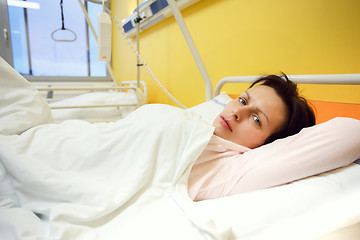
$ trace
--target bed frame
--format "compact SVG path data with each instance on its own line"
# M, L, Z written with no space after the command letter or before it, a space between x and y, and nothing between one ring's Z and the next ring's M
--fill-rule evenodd
M71 84L61 86L60 84L53 86L53 83L48 85L47 87L42 86L38 86L37 88L48 103L52 103L58 101L66 99L86 93L95 92L126 92L132 90L136 94L137 102L133 104L121 103L107 104L69 105L55 106L51 106L52 109L58 109L81 108L97 108L114 107L131 106L138 107L142 105L147 102L147 88L145 82L141 81L140 83L143 90L142 90L135 85L137 81L123 81L120 86L105 86L108 84L100 83L90 83L79 86L75 84Z
M360 74L319 74L317 75L287 75L289 79L297 83L302 84L325 84L348 85L360 85ZM216 86L214 92L214 96L219 95L221 88L227 83L250 83L262 76L229 76L231 77L226 77L220 80Z

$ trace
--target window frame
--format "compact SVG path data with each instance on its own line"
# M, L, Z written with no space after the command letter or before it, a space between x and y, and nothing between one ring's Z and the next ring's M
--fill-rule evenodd
M0 56L12 66L13 66L13 57L12 52L11 35L9 21L8 11L7 4L7 0L0 0Z
M10 65L14 67L13 57L12 50L12 46L11 31L9 17L7 0L0 0L0 34L0 45L1 47L0 56L6 60ZM106 76L101 77L95 76L37 76L25 74L22 76L31 82L109 82L113 81L110 74L106 63ZM88 30L90 27L85 18L85 13L84 15L86 30L87 48L89 47L90 35L92 32ZM97 1L84 0L84 5L87 9L87 1L98 3ZM90 73L90 59L88 56L88 73ZM29 40L27 35L27 40L26 38L28 48L29 50ZM28 32L28 27L27 22L25 25ZM24 15L26 15L26 10L24 7ZM109 0L105 4L109 6ZM5 32L3 31L7 31L7 35L5 38ZM29 64L31 67L31 61L29 58ZM25 17L25 21L27 21L26 16Z

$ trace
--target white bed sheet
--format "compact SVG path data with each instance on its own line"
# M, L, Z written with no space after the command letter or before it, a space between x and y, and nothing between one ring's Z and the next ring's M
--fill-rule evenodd
M360 221L359 211L355 211L360 199L360 166L355 163L343 169L333 171L283 186L208 201L192 202L187 193L187 178L192 165L204 148L212 135L212 127L195 113L164 105L146 105L130 114L128 118L116 122L91 124L83 121L72 120L57 124L46 124L31 129L20 135L0 136L0 157L3 167L1 172L0 231L0 238L7 239L183 239L313 239L327 233Z

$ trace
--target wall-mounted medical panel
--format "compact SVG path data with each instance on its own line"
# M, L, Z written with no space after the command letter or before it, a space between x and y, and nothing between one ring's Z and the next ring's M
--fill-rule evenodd
M135 35L137 28L137 24L140 23L139 30L142 31L154 25L171 16L172 14L171 10L168 4L167 0L144 0L139 6L139 18L137 8L134 10L132 14L122 21L122 26L127 36L131 37ZM181 10L199 1L200 0L176 0L177 6Z

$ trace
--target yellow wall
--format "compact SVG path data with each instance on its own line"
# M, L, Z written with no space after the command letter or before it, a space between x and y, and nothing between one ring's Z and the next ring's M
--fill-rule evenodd
M329 74L360 73L360 0L305 0L299 1L277 0L202 0L181 12L210 76L214 87L219 80L224 76L278 74L282 71L289 75L298 74ZM205 87L200 74L178 26L172 17L141 33L140 38L140 53L156 76L175 97L186 106L190 107L205 101ZM114 26L113 47L113 67L115 75L118 81L136 79L136 59L134 55L118 29ZM350 86L300 85L303 95L314 100L326 100L344 102L360 103L360 85ZM142 69L141 78L146 81L149 91L149 102L156 102L172 104L168 97L161 91L146 73ZM136 6L136 0L112 1L111 7L113 12L119 19L123 19L129 15ZM243 85L237 91L243 90L247 86Z

